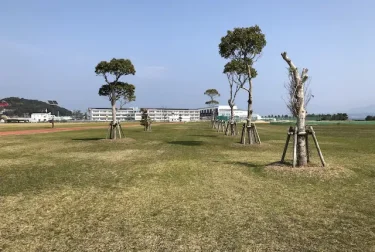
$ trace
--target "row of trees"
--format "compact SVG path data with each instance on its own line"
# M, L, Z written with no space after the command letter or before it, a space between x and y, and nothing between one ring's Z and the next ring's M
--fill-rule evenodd
M253 95L252 97L253 81L257 77L257 72L253 65L260 58L262 51L266 44L265 36L259 26L255 26L242 28L235 28L231 31L227 31L226 35L222 37L219 46L219 54L224 58L230 60L225 64L223 72L227 77L229 85L229 93L228 104L231 109L231 116L229 121L230 127L230 135L235 135L234 124L234 113L233 109L237 95L240 90L247 92L248 96L248 104L246 125L243 129L241 139L241 144L250 143L248 144L261 143L255 127L251 122L253 111ZM289 80L285 86L288 92L287 106L293 117L297 118L297 162L298 166L303 166L307 165L306 133L306 112L305 108L312 96L306 84L308 80L308 69L305 68L299 71L285 51L280 55L287 64L289 68ZM218 102L213 98L219 95L216 89L209 89L204 93L212 98L205 104L215 104Z
M246 123L242 131L241 144L249 144L260 143L260 139L254 124L251 123L253 111L253 98L252 94L253 82L257 75L257 71L254 67L254 63L260 58L262 51L266 44L265 36L259 26L256 25L251 27L237 28L231 31L227 31L226 35L222 37L219 46L219 54L225 59L230 60L225 64L223 72L227 77L230 89L228 104L231 108L230 127L230 135L236 135L233 107L238 93L241 90L247 93L248 98L247 103L248 103ZM285 51L280 55L287 64L289 68L289 80L286 85L288 96L287 106L293 117L297 118L297 126L295 131L297 152L297 162L298 166L303 166L307 165L306 129L306 110L305 108L312 96L308 91L308 69L304 68L300 72ZM108 97L112 106L112 116L113 120L110 127L110 139L116 139L118 123L116 119L116 102L121 99L124 104L135 99L134 93L135 89L134 85L120 81L121 77L135 74L135 68L129 59L114 59L109 62L103 61L98 64L95 69L95 73L103 77L105 82L99 90L99 95ZM211 98L206 104L213 106L219 103L214 99L220 95L216 89L210 89L204 93ZM147 116L145 113L143 121L147 124Z
M373 116L367 115L369 116L366 116L365 120L368 121L375 121L375 116Z

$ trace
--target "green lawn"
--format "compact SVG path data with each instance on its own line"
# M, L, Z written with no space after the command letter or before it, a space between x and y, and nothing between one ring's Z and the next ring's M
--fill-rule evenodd
M319 169L301 170L297 168L277 170L266 166L280 160L286 136L287 126L262 124L257 125L262 142L262 146L242 146L237 143L239 138L226 137L209 128L207 124L192 123L157 125L153 126L153 132L144 132L141 127L124 128L129 138L115 142L100 139L106 135L105 129L53 133L48 134L0 137L0 251L375 251L375 125L331 125L314 127L328 167ZM318 156L314 150L312 161L319 165Z

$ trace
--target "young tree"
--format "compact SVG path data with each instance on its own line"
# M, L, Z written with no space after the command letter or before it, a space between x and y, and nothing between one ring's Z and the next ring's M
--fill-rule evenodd
M224 66L224 70L223 73L225 73L227 77L230 88L230 97L228 100L228 104L230 108L230 118L229 122L230 128L230 135L233 136L237 133L234 126L234 109L235 101L238 91L243 87L246 82L248 78L247 76L245 64L242 63L241 60L235 59L233 59ZM228 130L226 130L224 134L228 135ZM234 91L233 89L234 86Z
M289 78L290 82L289 89L290 87L289 93L294 94L290 96L291 100L288 107L291 112L293 116L297 118L297 129L298 133L297 138L297 166L301 167L307 165L306 133L306 125L305 121L306 115L305 105L306 107L305 93L305 89L304 85L308 79L308 69L303 68L300 74L297 68L289 57L288 57L286 52L281 53L281 57L285 60L289 67Z
M95 71L97 75L103 76L106 83L99 90L99 95L108 97L111 103L112 109L112 118L110 136L111 139L116 139L117 135L118 123L116 119L116 102L121 98L127 99L130 97L134 97L134 93L135 87L131 84L126 83L120 81L120 77L128 75L134 75L136 71L132 63L129 59L117 59L113 58L110 62L102 61L96 66Z
M144 131L151 131L151 127L152 121L149 115L148 114L148 109L146 108L142 108L141 110L142 114L140 124L144 126Z
M215 118L214 109L215 105L219 104L219 103L215 98L220 96L220 93L215 89L207 89L204 93L204 95L206 95L211 99L205 103L207 106L208 104L211 109L212 113L212 117L211 119L212 123L212 127L214 126L214 122Z
M224 58L229 59L241 60L242 63L245 64L246 70L247 75L248 87L243 86L241 88L248 92L248 112L246 124L247 128L247 133L250 145L254 143L252 136L255 132L251 124L251 120L253 111L252 104L253 106L252 90L253 86L252 79L256 77L256 70L252 67L254 62L260 57L262 50L266 44L265 36L258 25L254 25L256 26L241 28L236 28L232 31L228 31L226 36L222 37L219 46L219 51L220 55ZM243 132L243 136L241 138L241 142L245 145L245 132ZM259 139L259 135L254 139Z

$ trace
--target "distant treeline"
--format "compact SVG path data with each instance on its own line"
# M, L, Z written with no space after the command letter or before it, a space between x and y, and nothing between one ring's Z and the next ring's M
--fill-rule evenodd
M50 113L54 115L67 116L71 116L72 112L69 110L55 105L51 105L45 102L37 100L33 100L15 97L10 97L8 98L0 99L7 102L9 106L4 108L5 110L4 114L8 116L16 116L20 117L29 116L33 113L52 112Z
M307 120L326 121L335 121L348 120L348 117L347 113L338 113L336 114L307 114L306 118ZM293 117L289 115L267 115L269 116L265 116L265 118L274 118L279 120L288 119L293 119Z
M333 121L348 120L349 117L348 117L347 113L338 113L336 114L309 114L307 115L307 119L312 119L324 121L326 120L329 121Z
M364 119L367 121L375 121L375 116L371 116L369 115Z

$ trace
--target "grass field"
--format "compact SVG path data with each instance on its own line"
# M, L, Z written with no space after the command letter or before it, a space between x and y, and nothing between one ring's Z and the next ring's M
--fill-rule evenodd
M262 146L240 146L235 138L227 137L210 129L207 124L192 123L188 124L170 124L154 126L151 133L143 132L141 127L125 128L128 138L114 142L100 139L106 135L106 129L100 129L32 135L0 137L0 251L375 251L375 125L331 125L314 127L325 158L329 166L325 168L297 169L277 169L267 166L280 159L286 136L287 126L262 124L257 127L262 141ZM318 155L313 151L312 161L319 165Z
M1 123L0 126L0 132L10 131L21 130L25 130L44 129L49 129L52 127L51 123ZM105 126L109 124L109 123L100 122L88 123L57 123L59 122L55 123L55 128L60 128L81 127L96 127Z

